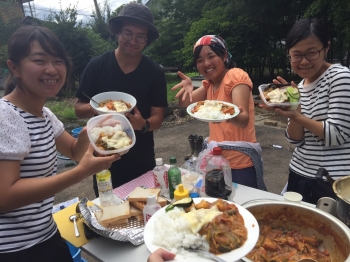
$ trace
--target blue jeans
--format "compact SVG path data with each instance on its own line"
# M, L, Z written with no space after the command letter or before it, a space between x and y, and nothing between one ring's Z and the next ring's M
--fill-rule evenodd
M254 188L258 189L257 182L257 177L256 172L254 166L250 167L241 169L231 169L232 178L232 182L240 184Z

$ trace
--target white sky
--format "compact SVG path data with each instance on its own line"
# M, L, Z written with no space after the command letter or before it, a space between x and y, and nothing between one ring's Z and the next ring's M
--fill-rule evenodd
M30 2L31 7L33 14L33 16L42 19L50 13L50 9L55 12L59 12L62 6L63 10L71 5L71 7L76 6L78 15L78 21L82 20L84 23L91 19L91 16L95 10L94 1L92 0L35 0ZM121 5L129 2L132 0L107 0L109 3L112 12ZM31 16L29 5L29 3L23 4L25 15ZM97 0L97 2L102 9L104 6L105 0Z

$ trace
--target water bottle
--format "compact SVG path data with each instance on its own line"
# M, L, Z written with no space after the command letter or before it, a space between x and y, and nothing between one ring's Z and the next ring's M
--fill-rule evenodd
M232 199L235 194L235 189L232 185L232 177L230 165L228 161L222 156L222 152L220 147L214 147L212 153L213 155L207 159L207 163L205 168L206 172L205 177L203 182L202 180L202 186L204 186L205 195L216 198L220 198L233 201Z
M156 165L153 170L153 175L155 187L161 189L161 193L160 194L164 196L168 196L168 191L169 186L168 182L167 169L169 169L165 166L164 166L162 158L156 158Z
M147 197L147 201L145 206L144 207L143 211L144 221L144 225L145 225L155 212L156 213L160 208L161 210L161 206L157 203L157 199L155 195L148 195Z
M109 170L102 170L102 171L96 174L97 185L99 193L99 197L101 205L104 206L109 206L114 204L114 196L111 178L111 174Z
M171 157L170 160L170 167L167 174L168 175L169 191L169 198L172 199L174 198L174 191L176 190L177 184L178 186L181 182L181 172L179 168L175 165L176 163L176 157Z

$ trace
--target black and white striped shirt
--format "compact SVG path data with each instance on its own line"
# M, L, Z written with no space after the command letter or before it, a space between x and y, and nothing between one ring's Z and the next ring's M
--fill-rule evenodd
M32 178L47 177L56 175L57 169L56 149L55 140L64 130L63 125L48 108L43 108L43 118L37 117L23 111L4 99L0 99L0 160L16 160L20 161L20 175L21 179ZM38 202L25 206L6 213L0 213L0 253L12 252L22 250L49 239L58 230L52 216L52 209L54 197L53 196ZM2 175L6 175L6 172L1 172Z
M350 174L350 69L334 63L320 77L308 86L303 86L303 81L299 84L299 88L301 96L301 113L309 118L323 123L325 138L322 139L305 128L304 129L304 139L300 141L291 140L286 131L286 137L292 145L297 146L294 151L290 165L291 170L303 176L314 178L317 171L320 167L324 168L332 175L340 175L334 179Z

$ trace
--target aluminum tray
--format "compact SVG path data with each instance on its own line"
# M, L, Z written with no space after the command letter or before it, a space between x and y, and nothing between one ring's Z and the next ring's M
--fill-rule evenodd
M99 224L97 220L94 215L94 211L95 212L101 208L95 205L91 207L87 206L88 200L87 198L82 198L79 203L79 207L82 215L84 219L84 223L93 231L102 236L115 240L125 242L130 242L135 245L140 245L144 243L144 221L139 221L134 217L129 218L129 222L126 224L124 224L113 227L106 228Z

